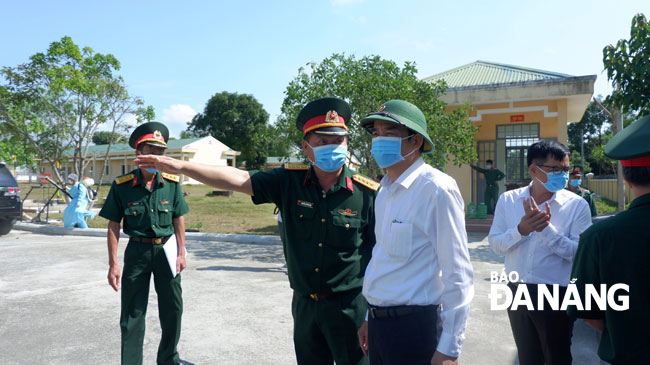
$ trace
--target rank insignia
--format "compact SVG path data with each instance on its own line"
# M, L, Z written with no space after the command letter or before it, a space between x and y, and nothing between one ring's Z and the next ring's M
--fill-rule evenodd
M167 200L163 200L159 202L162 204L169 204L169 201Z
M386 106L384 105L383 105L379 107L378 112L380 112L384 110Z
M327 112L325 122L328 123L339 123L338 114L335 110L331 110Z
M358 213L357 211L353 211L350 209L344 209L346 210L341 209L337 212L341 215L347 216L349 217L353 217L358 215Z
M297 204L300 206L309 208L313 208L314 203L301 200L297 200Z

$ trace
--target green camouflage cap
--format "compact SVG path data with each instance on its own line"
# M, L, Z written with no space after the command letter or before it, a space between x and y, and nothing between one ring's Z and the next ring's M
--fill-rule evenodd
M406 101L400 100L391 100L386 102L375 112L369 114L361 120L361 126L367 129L372 126L373 122L378 120L403 126L421 135L424 139L423 151L430 154L433 149L433 143L427 132L427 124L425 116L418 107Z

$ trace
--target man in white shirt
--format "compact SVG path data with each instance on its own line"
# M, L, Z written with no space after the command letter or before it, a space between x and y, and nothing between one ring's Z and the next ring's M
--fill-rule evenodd
M392 100L383 104L379 109L362 120L360 124L373 133L372 154L379 166L387 170L375 203L375 233L377 241L367 268L362 291L369 305L367 322L359 329L359 341L371 364L456 364L463 343L470 302L473 296L473 271L469 256L464 221L464 203L456 183L451 177L430 166L423 161L421 154L431 152L434 145L427 133L425 116L415 105L402 100ZM437 339L437 308L441 306L442 335Z
M551 310L549 302L545 300L543 309L538 307L537 295L538 284L546 284L548 291L553 294L552 284L559 284L560 304L570 279L571 266L578 246L579 235L591 225L591 214L587 202L579 196L564 189L569 179L569 151L566 146L554 141L542 140L530 146L527 153L527 162L532 182L528 186L505 192L498 200L492 226L488 238L492 250L498 254L505 254L505 269L510 277L516 277L513 272L518 274L520 283L507 283L514 295L519 285L525 285L531 300L535 310L530 310L524 305L517 306L516 310L508 309L508 314L521 365L537 364L570 364L572 360L570 349L573 323L564 310Z

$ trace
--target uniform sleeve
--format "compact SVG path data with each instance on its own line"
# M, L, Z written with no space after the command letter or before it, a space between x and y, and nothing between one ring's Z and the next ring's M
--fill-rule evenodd
M496 179L497 181L502 180L505 176L505 175L502 171L498 170L496 170L498 174Z
M587 200L588 202L591 214L592 218L593 217L597 216L597 213L593 196L594 195L590 193Z
M124 215L124 210L117 195L117 186L114 181L110 189L104 205L100 211L98 215L110 221L116 222L120 223Z
M442 331L437 347L438 351L449 356L459 356L465 339L466 323L469 313L470 303L474 295L473 278L473 270L468 251L464 215L464 205L462 197L457 187L448 187L439 190L435 195L430 210L427 214L428 221L432 221L432 227L429 231L430 239L434 244L437 256L441 269L441 277L444 287L441 296L442 310L440 314L442 325Z
M591 284L598 288L601 283L599 274L600 268L599 269L598 249L599 245L597 237L593 230L589 230L580 237L578 247L572 268L571 281L575 280L574 284L568 285L575 285L579 294L579 298L586 298L585 291L586 284ZM580 310L574 305L569 305L567 308L568 315L575 318L598 319L604 319L605 315L605 311L599 310L592 297L591 310Z
M285 174L290 173L282 168L277 168L269 171L264 171L254 170L249 172L251 180L253 193L252 200L254 204L270 203L271 202L281 207L281 187L284 180Z
M487 170L479 167L477 166L470 165L471 167L472 168L479 172L479 173L483 173L487 172Z
M180 183L176 183L175 193L173 211L173 218L178 218L188 213L189 209L184 198Z

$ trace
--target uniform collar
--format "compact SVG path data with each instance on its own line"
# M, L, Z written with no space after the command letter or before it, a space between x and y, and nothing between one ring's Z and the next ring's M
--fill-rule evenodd
M145 188L146 188L146 184L143 178L142 174L141 169L137 169L132 172L135 176L132 186L134 187L137 185L139 185ZM165 183L160 172L157 172L156 174L154 187L157 188L163 186L164 186Z
M332 186L333 190L336 191L343 188L351 192L355 191L354 190L351 177L356 173L347 167L348 166L343 165L343 169L336 184ZM318 179L315 173L313 165L312 165L307 172L307 175L305 176L304 185L311 183L318 183Z
M628 210L631 209L641 206L650 204L650 193L648 193L634 199L629 205Z

